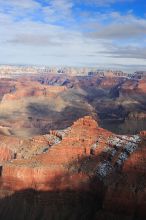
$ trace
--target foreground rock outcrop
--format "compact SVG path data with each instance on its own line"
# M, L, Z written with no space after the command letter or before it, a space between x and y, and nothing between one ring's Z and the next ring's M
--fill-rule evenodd
M80 193L84 192L88 199L92 197L94 201L90 210L94 207L94 213L92 219L121 219L145 219L146 215L145 207L146 193L145 195L146 187L145 183L146 181L146 151L145 130L139 135L117 135L99 127L96 121L89 116L86 116L73 123L73 125L63 130L51 130L49 134L35 137L28 140L13 139L15 152L18 152L14 159L11 153L5 156L6 152L1 148L5 162L2 164L1 175L1 181L0 185L3 190L6 188L15 191L31 189L35 190L33 194L35 199L36 192L47 192L46 201L49 201L50 192L51 193L70 193L69 199L72 199L74 195L81 199ZM5 137L2 141L8 144L8 137ZM63 194L60 200L64 200ZM25 151L21 150L25 147Z
M65 176L68 171L68 167L71 162L75 162L85 157L90 155L91 146L96 142L97 138L101 133L102 129L98 127L97 123L89 117L84 117L86 118L80 119L74 123L71 128L64 137L58 137L62 139L60 143L53 145L46 153L30 158L32 159L18 160L18 159L4 165L3 168L2 175L4 176L20 178L30 184L34 184L42 182L50 181L59 175ZM55 137L60 132L52 132L51 130L51 134L54 133ZM107 137L111 132L106 132ZM65 187L68 184L64 181ZM75 173L76 176L79 173ZM83 176L80 173L79 176ZM68 177L71 178L73 177Z

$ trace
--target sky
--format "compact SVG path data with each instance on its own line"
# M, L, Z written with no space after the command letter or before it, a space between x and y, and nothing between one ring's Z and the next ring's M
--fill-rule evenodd
M146 0L0 0L0 50L1 54L0 59L0 64L13 64L59 66L92 67L117 69L133 71L140 70L146 70Z

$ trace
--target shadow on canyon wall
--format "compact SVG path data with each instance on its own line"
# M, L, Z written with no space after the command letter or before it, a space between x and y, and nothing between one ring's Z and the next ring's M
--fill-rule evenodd
M95 215L96 211L100 208L100 203L96 194L91 192L78 192L72 191L48 192L38 191L31 189L27 189L25 190L19 191L10 196L0 199L0 219L3 220L65 220L72 219L70 220L83 219L81 220L95 219Z
M40 128L41 133L44 134L50 130L51 129L65 129L73 124L73 122L87 115L91 115L92 113L85 109L73 106L69 106L64 108L63 110L59 112L59 111L49 109L49 108L45 103L44 105L36 103L31 103L33 104L28 105L27 110L28 108L28 115L29 119L34 126ZM44 117L44 121L43 119ZM46 118L46 122L45 120Z
M124 120L123 118L124 118L126 114L123 110L122 106L119 106L115 111L111 109L108 109L101 113L96 115L95 113L83 108L72 106L65 107L62 111L59 112L54 110L50 110L47 105L41 105L37 103L33 103L28 106L28 114L29 120L34 127L39 128L41 134L45 134L49 132L50 129L55 130L61 129L65 129L73 124L73 122L87 115L91 115L99 124L102 127L112 132L119 134L136 134L143 130L146 130L146 126L145 119L128 119ZM117 118L110 118L109 111L110 113L111 114L116 115L117 113ZM119 116L122 120L118 119L118 115L121 115ZM47 118L47 121L43 120L43 118Z
M59 97L56 102L53 98L40 103L39 99L34 101L31 103L26 103L29 105L25 108L14 109L9 115L9 111L3 112L0 115L0 123L6 125L12 125L12 129L12 133L17 136L17 132L15 132L15 128L13 125L15 122L21 125L20 128L26 132L26 137L30 132L30 136L48 133L50 129L64 129L72 125L74 121L86 115L92 115L97 121L99 117L100 126L111 131L118 134L134 134L146 129L146 125L145 120L135 120L135 118L130 120L127 119L129 113L141 112L146 113L146 94L137 93L128 93L119 96L119 88L118 90L119 83L116 87L110 88L105 88L99 85L100 84L100 80L93 84L91 79L89 85L84 82L82 83L80 82L78 87L73 88L61 93L58 97ZM7 93L14 90L14 86L10 87L5 91L5 86L1 87L0 85L0 94ZM1 86L4 83L0 83ZM126 104L123 103L126 101Z
M0 200L0 219L3 220L90 220L88 219L95 220L144 220L145 218L138 217L137 214L134 216L128 216L123 212L119 213L109 212L103 207L104 195L102 195L102 188L97 184L98 192L93 188L89 191L80 190L78 191L69 190L63 191L38 191L30 188L22 190L15 192L11 195L6 195L9 194L8 189L4 191L0 190L1 197L4 196ZM130 208L130 204L127 208L128 209Z
M52 179L51 185L53 186L53 190L49 191L38 191L31 188L26 189L13 192L5 182L6 188L4 189L0 188L0 219L3 220L81 220L96 219L96 212L102 208L102 199L103 197L101 187L100 189L100 193L93 189L92 187L93 183L93 179L89 186L90 190L85 190L81 188L78 190L71 190L69 189L65 190L61 190L57 189L59 184L62 182L62 177L65 181L69 181L69 176L67 175L63 176L58 174L53 181Z
M91 178L88 183L83 181L78 189L73 190L69 189L64 190L60 190L59 187L62 183L62 180L66 183L72 184L70 176L70 172L65 175L58 175L50 182L44 185L51 184L53 189L50 191L44 191L36 190L30 187L24 190L13 191L11 183L4 182L0 181L0 219L3 220L90 220L137 220L144 220L146 216L145 210L143 205L139 206L137 202L138 200L137 194L139 190L144 190L144 186L140 189L136 190L130 189L134 183L138 188L138 184L145 181L145 178L142 178L143 174L138 173L138 177L136 172L131 173L129 168L127 173L122 174L121 172L116 175L110 176L111 182L109 186L110 190L113 187L112 191L109 190L107 185L100 181L95 177ZM94 158L90 165L91 157L84 157L77 162L82 167L81 172L86 171L85 168L91 169L94 163L99 156L103 157L103 154L98 156L92 157ZM134 210L133 207L133 202L129 196L125 197L126 204L123 199L126 195L125 192L134 194ZM107 192L110 193L110 197L107 197L109 205L106 207L105 198ZM133 182L128 182L128 176L134 175ZM74 160L70 165L76 169L77 165ZM17 182L13 182L13 186L17 186ZM116 190L118 194L117 197L114 197ZM121 203L120 205L118 198L122 198ZM108 206L111 207L111 213L107 208ZM139 161L133 164L139 166ZM121 191L117 190L120 184L121 188ZM145 204L144 196L142 203ZM127 199L129 199L129 203L127 203ZM131 215L125 213L129 213L130 210ZM143 210L143 213L140 211Z

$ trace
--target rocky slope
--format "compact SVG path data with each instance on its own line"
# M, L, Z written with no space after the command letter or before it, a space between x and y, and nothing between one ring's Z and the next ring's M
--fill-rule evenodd
M5 157L6 151L0 154L2 159L5 159L2 164L1 173L1 190L0 197L5 198L5 193L9 195L6 202L10 203L19 201L23 208L24 204L30 204L33 210L35 204L42 216L47 219L46 214L49 210L50 219L61 219L68 218L77 219L81 218L88 219L145 219L146 215L145 208L146 193L145 195L146 185L145 165L146 159L146 132L144 131L137 135L117 135L100 127L94 119L87 115L73 123L73 125L64 130L52 130L48 135L39 136L26 140L21 140L14 137L11 143L9 137L1 137L1 144L16 152L14 157L9 156ZM26 219L31 219L27 206L25 206L24 214L30 216ZM40 214L34 213L32 219L37 219ZM0 215L4 216L3 205L0 209ZM58 218L56 212L57 204L61 207L63 208L58 208ZM15 219L24 219L17 214L16 214ZM62 209L66 217L64 217L60 209ZM50 202L50 195L54 206ZM72 216L74 211L77 216ZM77 208L73 211L72 206ZM2 204L6 204L4 199ZM30 188L35 191L29 191ZM65 210L69 210L67 214ZM44 208L41 207L44 203ZM80 212L77 207L80 207ZM54 201L58 201L56 204Z

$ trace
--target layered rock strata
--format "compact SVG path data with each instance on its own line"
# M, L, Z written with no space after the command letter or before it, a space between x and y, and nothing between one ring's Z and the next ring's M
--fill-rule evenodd
M107 219L107 216L116 216L118 220L122 217L128 219L143 219L146 217L145 206L145 202L146 196L145 191L146 187L145 183L146 177L145 173L146 152L145 132L143 132L139 135L116 135L106 130L99 127L95 120L88 116L87 116L78 120L68 129L59 131L50 131L50 134L43 136L34 137L28 144L32 144L37 149L42 143L42 148L46 143L47 145L43 152L33 151L29 149L31 153L23 159L21 158L5 158L9 161L4 163L1 171L3 179L16 179L20 181L20 184L12 184L12 181L8 181L7 187L12 187L16 190L31 188L38 190L53 192L56 191L64 191L69 190L89 192L94 190L102 205L99 212L99 206L97 209L96 217L102 219ZM53 142L52 137L57 139Z

